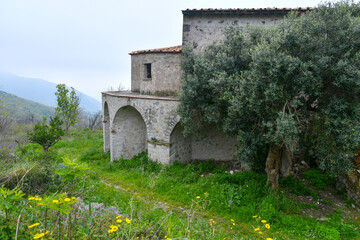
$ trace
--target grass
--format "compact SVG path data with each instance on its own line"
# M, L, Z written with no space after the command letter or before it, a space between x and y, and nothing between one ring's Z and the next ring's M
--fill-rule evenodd
M80 224L76 233L78 237L101 239L109 239L109 234L116 239L166 239L209 239L264 239L268 238L279 239L360 239L360 233L356 230L360 224L345 219L340 211L329 214L327 222L301 215L301 209L318 209L314 203L298 204L288 193L307 196L319 197L315 191L311 190L295 178L281 179L283 190L275 192L266 185L266 175L253 172L238 172L234 174L225 173L229 166L216 164L212 161L200 162L193 164L184 164L176 163L171 166L165 166L151 161L145 152L129 160L109 161L109 154L103 153L102 131L79 131L70 133L66 138L55 145L51 157L55 167L64 155L88 164L91 170L87 177L79 179L75 185L75 195L81 197L86 206L91 203L103 203L105 208L114 207L120 211L122 216L128 217L132 222L116 232L108 233L110 225L116 221L115 216L93 218L91 225L86 228L84 224ZM30 144L25 146L26 154L22 157L34 161L41 156L41 151L35 146ZM46 194L58 191L68 191L69 187L65 184L56 186L46 187ZM265 223L270 223L270 230L265 227ZM318 178L316 173L311 179ZM87 217L85 222L91 221Z

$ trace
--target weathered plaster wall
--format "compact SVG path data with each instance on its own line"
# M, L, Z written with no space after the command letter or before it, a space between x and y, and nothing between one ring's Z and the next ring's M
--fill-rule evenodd
M229 136L218 130L217 130L215 126L210 126L205 132L200 135L192 137L192 160L206 160L211 158L217 160L225 161L234 160L234 156L236 152L238 143L236 137Z
M126 148L122 147L123 141L131 142L134 137L141 134L145 135L144 139L147 143L149 157L155 160L165 163L169 162L170 133L179 120L179 117L176 112L178 101L171 99L166 100L153 98L142 98L141 95L128 94L124 93L119 96L115 93L102 93L102 102L107 102L109 110L110 132L110 136L111 160L116 160L122 155L126 158L131 158L134 154ZM136 116L128 114L127 112L122 111L122 107L130 106L135 109L140 114ZM139 125L142 120L146 130L143 134L143 128L139 127L134 127ZM126 128L120 126L125 124L132 130L128 132ZM134 121L138 123L132 127L131 122ZM127 116L126 121L122 121L124 116ZM139 142L143 142L143 140L138 140ZM123 136L122 139L118 134ZM141 115L141 121L139 119Z
M140 92L143 94L153 94L162 95L168 92L173 93L177 93L180 91L181 71L181 53L140 53L142 54L131 55L131 79L132 87L131 89L134 93L135 91ZM146 78L145 69L144 63L151 63L152 79Z
M103 108L103 114L102 112L103 120L103 130L104 148L104 152L109 152L110 150L110 122L109 115L108 104L105 102L104 101Z
M183 128L179 122L174 128L171 134L170 139L171 144L170 151L170 162L172 163L176 161L178 161L182 163L185 163L191 160L192 155L191 140L190 138L185 138L183 135Z
M147 145L146 128L145 123L141 115L134 107L130 106L124 106L117 111L113 120L112 130L111 131L112 135L111 139L112 143L111 154L113 158L118 159L121 157L128 159L132 158L133 156L145 151L147 149Z
M132 93L109 92L102 95L103 104L107 103L109 116L109 125L106 122L103 123L104 129L109 126L110 137L111 160L116 160L121 156L128 159L147 148L149 156L152 159L167 164L171 163L177 160L181 162L187 162L191 160L206 160L210 158L217 160L232 160L236 150L237 143L236 138L228 136L213 127L206 130L206 134L199 137L184 138L182 134L182 128L179 123L180 118L177 114L177 108L180 102L175 98L165 98L144 96Z
M192 14L188 15L183 15L183 46L189 46L193 47L197 51L201 51L206 46L214 42L218 42L223 40L224 38L223 30L230 26L235 26L241 28L246 34L248 26L268 26L276 24L285 16L281 14L273 15L266 14L262 15L244 15L214 14L216 15L199 14L197 15Z

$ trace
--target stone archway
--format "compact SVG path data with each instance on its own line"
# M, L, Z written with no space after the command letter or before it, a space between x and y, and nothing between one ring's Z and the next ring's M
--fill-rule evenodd
M107 102L104 103L103 121L103 129L104 147L104 152L109 152L110 150L110 122L109 111Z
M170 144L171 142L170 151L170 163L173 163L174 161L178 161L182 163L185 163L191 160L191 151L192 153L191 145L191 141L189 138L185 138L183 135L183 128L180 123L177 123L173 129L170 135Z
M129 159L147 149L147 131L145 123L143 118L139 112L135 108L131 106L126 106L119 109L115 115L112 125L111 136L112 134L111 149L111 161L116 160L122 157L125 159Z

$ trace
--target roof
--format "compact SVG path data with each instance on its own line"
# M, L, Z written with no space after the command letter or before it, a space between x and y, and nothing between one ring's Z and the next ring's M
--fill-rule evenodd
M182 11L184 15L197 14L237 14L242 15L263 14L286 14L292 11L304 12L312 10L314 10L314 8L306 7L308 8L256 8L258 9L252 8L241 8L219 9L215 8L195 9L190 9L182 10Z
M134 52L129 53L129 55L134 55L146 53L181 53L182 49L182 45L177 45L179 46L175 46L163 48L154 49L144 50L132 51Z

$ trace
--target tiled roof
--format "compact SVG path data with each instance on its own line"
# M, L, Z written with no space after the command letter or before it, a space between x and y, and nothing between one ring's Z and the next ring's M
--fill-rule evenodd
M129 55L133 55L145 53L181 53L182 49L182 45L178 45L180 46L176 46L163 48L154 49L144 50L132 51L134 52L129 53Z
M296 11L303 12L311 10L314 10L314 8L306 7L308 8L256 8L240 8L220 9L215 8L195 9L190 9L182 10L183 14L210 14L208 13L215 14L240 14L244 15L255 14L263 13L268 14L286 14L290 12L291 11Z

